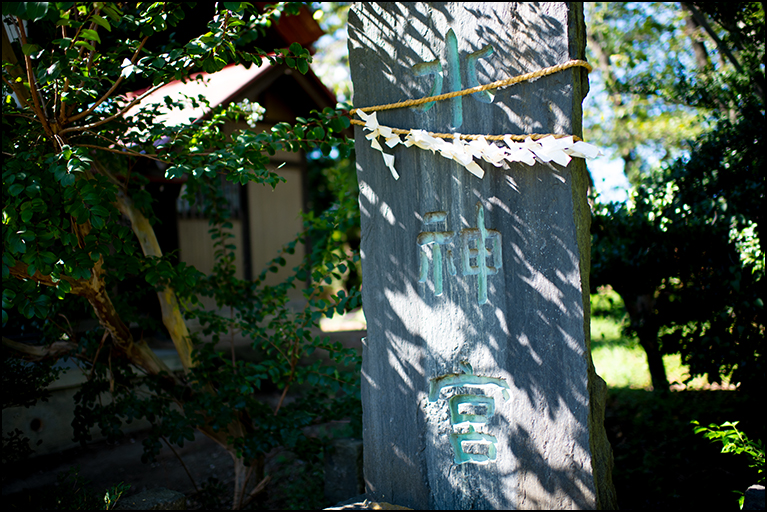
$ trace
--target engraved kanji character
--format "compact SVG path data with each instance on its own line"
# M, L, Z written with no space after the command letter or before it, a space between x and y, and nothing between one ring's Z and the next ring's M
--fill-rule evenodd
M443 82L447 80L448 92L454 92L462 90L462 82L460 58L457 39L455 33L451 27L445 37L445 54L444 59L447 65L447 70L443 71L442 65L439 59L416 64L412 68L414 75L418 76L434 75L434 83L428 96L435 96L443 93ZM479 85L477 73L477 63L479 59L487 59L493 52L493 48L490 44L479 50L468 54L465 61L468 89ZM461 127L463 121L462 96L457 96L448 100L452 105L452 127L456 129ZM494 95L488 91L480 91L472 94L473 99L485 103L493 102ZM412 107L418 111L426 113L436 102L430 102L425 104Z
M501 378L475 375L471 366L466 362L462 362L461 367L467 372L462 374L450 374L430 379L429 402L438 401L441 389L463 388L480 390L483 394L458 393L449 398L448 403L451 427L450 442L454 452L454 460L456 464L472 463L481 464L495 461L497 452L496 446L497 438L482 431L495 413L495 399L485 394L490 388L496 387L500 389L505 400L509 399L509 385ZM475 450L467 451L468 446L473 446Z
M432 278L434 285L434 294L440 296L443 292L442 250L439 246L450 244L455 236L455 232L451 231L431 231L420 233L417 238L417 244L421 249L419 282L426 283L428 276L429 260L428 255L423 247L427 245L432 245L431 251L433 268L432 271ZM425 213L423 221L425 225L436 224L446 221L447 213L443 211ZM448 272L452 275L456 275L456 271L451 250L447 250L448 268Z
M468 228L461 231L461 250L462 272L464 276L473 275L478 275L478 304L485 304L488 298L487 291L487 276L497 274L502 265L501 233L485 227L484 209L481 202L477 202L476 208L477 228ZM486 246L487 241L492 241L492 249L488 250ZM476 249L470 246L476 242ZM489 264L490 257L493 264ZM472 265L472 258L476 264Z

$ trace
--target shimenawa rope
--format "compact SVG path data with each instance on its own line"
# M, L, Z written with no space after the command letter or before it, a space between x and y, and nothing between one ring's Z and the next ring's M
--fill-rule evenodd
M585 67L589 73L593 68L588 62L581 60L571 60L565 63L545 68L532 72L496 81L491 83L453 92L417 99L406 100L400 102L368 107L354 108L349 111L349 115L353 116L358 111L369 112L411 107L435 101L439 101L469 94L508 86L546 76L574 67ZM569 135L555 134L496 135L482 135L460 134L460 138L466 140L475 140L481 137L490 140L500 141L509 137L516 141L522 141L529 137L534 141L551 135L557 138L565 137ZM453 139L455 134L447 133L439 133L427 132L430 136L446 139ZM392 132L401 135L409 134L410 130L391 128ZM366 122L352 119L350 123L363 126ZM579 137L573 136L574 140L581 141Z

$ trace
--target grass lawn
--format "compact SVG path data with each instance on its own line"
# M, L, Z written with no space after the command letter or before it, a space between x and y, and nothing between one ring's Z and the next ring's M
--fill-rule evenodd
M651 380L645 353L636 339L630 338L622 334L621 323L613 318L605 317L594 317L591 322L592 348L592 356L597 372L606 382L609 387L639 389L650 389ZM680 354L663 356L664 363L669 381L676 388L681 387L683 382L689 377L689 372L686 366L682 364ZM687 389L700 389L708 387L708 380L704 377L697 377L687 384Z

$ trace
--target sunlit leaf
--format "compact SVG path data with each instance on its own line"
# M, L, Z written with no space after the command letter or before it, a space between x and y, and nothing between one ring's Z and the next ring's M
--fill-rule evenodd
M95 41L99 43L101 43L100 37L96 31L91 29L82 29L80 33L80 36L88 40Z
M96 14L95 14L89 19L93 22L111 32L112 28L108 21Z

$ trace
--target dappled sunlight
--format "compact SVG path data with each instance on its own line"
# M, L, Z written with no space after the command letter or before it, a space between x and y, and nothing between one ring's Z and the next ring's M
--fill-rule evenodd
M350 312L343 314L336 314L329 318L322 318L320 321L320 329L324 332L362 331L367 329L367 322L362 308L358 308Z
M584 220L574 217L574 191L587 171L582 160L574 159L568 166L510 163L499 168L481 161L483 179L467 172L459 162L400 144L385 150L396 160L397 181L362 129L356 127L357 171L360 193L363 300L368 329L363 351L363 426L365 438L365 479L375 496L388 502L419 508L593 507L595 497L593 439L605 435L589 428L594 407L589 394L590 384L598 390L597 377L589 372L581 273L587 249L579 246ZM399 4L389 9L380 4L367 4L350 9L349 46L356 108L427 96L436 81L432 73L413 73L413 65L438 59L450 88L465 87L459 72L485 83L559 63L562 59L522 50L497 34L508 30L504 17L523 25L528 15L543 22L533 45L561 44L562 22L551 8L533 5L511 12L453 4ZM468 95L433 104L433 108L378 110L375 124L386 139L385 126L468 133L516 133L543 132L572 133L573 91L570 71L496 90L492 103ZM510 120L504 108L520 113ZM477 16L480 24L465 20ZM409 43L400 43L405 31ZM465 55L483 55L467 61Z

